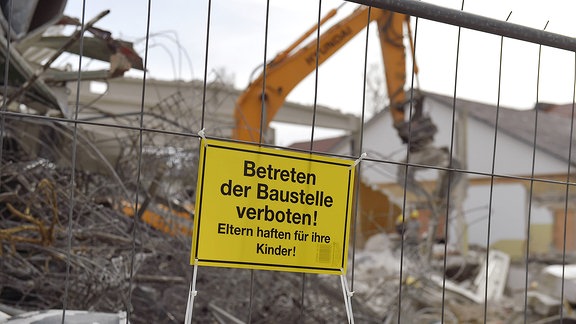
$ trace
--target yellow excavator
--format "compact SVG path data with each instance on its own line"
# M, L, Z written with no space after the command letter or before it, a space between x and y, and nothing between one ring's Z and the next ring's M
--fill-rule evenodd
M233 134L234 139L250 142L259 142L261 126L265 131L283 104L289 93L307 76L316 69L316 64L320 65L340 49L375 20L377 24L388 94L394 126L402 140L406 143L410 142L409 148L414 151L429 144L437 130L429 118L422 114L421 98L417 92L412 92L408 95L404 88L406 83L406 49L404 42L407 36L410 41L410 52L414 52L410 26L410 17L406 15L365 6L360 6L350 14L321 34L318 39L314 39L305 45L301 46L320 26L336 15L339 8L334 9L321 19L320 24L310 29L286 49L266 64L265 73L258 76L237 99L235 110L235 128ZM409 105L411 100L413 104L412 115L409 119L404 112ZM418 73L417 65L413 63L414 73Z
M310 29L286 49L268 62L260 75L250 83L246 90L237 99L235 110L235 127L232 138L247 142L264 142L261 138L261 129L266 130L268 126L284 103L287 96L300 82L371 23L375 21L380 42L391 115L399 137L409 147L411 163L443 167L453 166L457 168L458 162L450 157L448 149L435 147L432 141L438 129L428 115L423 113L423 97L416 88L406 92L407 65L405 40L409 40L413 66L413 73L418 74L418 69L416 63L409 16L398 13L365 6L360 6L346 17L330 27L317 38L302 45L320 26L337 14L338 8L332 10L320 20L319 24ZM428 234L427 249L431 251L432 240L435 236L438 217L444 214L448 207L443 202L450 184L455 184L460 180L458 174L438 170L438 179L434 192L430 193L417 182L414 175L418 167L398 168L398 182L419 196L425 196L432 213Z

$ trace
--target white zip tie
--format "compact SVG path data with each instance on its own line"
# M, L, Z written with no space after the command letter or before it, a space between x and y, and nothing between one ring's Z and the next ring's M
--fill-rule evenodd
M205 130L205 128L201 129L199 132L198 130L198 135L202 138L200 139L206 141ZM204 145L207 146L207 144Z
M367 156L367 154L365 151L364 154L363 152L359 158L355 160L354 164L350 167L351 169L357 166L361 161L362 160Z
M205 140L206 139L205 134L205 128L201 129L199 132L198 130L198 135L203 139Z
M352 302L351 297L353 296L354 292L349 290L345 274L344 273L341 269L342 273L340 276L345 304L348 321L349 324L354 324L354 319L352 307Z

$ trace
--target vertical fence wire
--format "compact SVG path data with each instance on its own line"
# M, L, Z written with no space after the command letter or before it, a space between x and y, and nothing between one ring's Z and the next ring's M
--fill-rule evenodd
M143 214L144 203L140 204L140 192L143 187L141 182L144 145L144 114L147 85L147 76L148 54L150 34L151 14L151 8L152 0L147 0L146 30L144 56L144 71L142 79L142 88L141 92L138 137L138 146L136 172L136 183L134 205L134 213L132 231L132 249L130 257L129 270L128 297L128 305L126 323L130 322L133 312L132 305L132 301L134 278L134 274L136 262L137 239L141 229L141 221L140 219Z
M321 31L322 9L322 0L318 0L317 19L316 24L318 27L316 30L316 40L315 44L316 48L316 54L314 58L314 94L312 106L313 111L311 125L311 131L308 149L310 153L313 151L314 147L315 132L318 90L319 75L318 71L319 67L320 39ZM301 302L299 323L305 323L306 295L306 290L307 278L306 273L303 272L301 275L301 287L300 298Z
M62 317L61 323L65 324L66 312L68 303L70 284L71 252L72 254L72 234L75 199L76 177L75 173L76 169L77 155L78 131L78 123L77 125L79 106L79 92L77 93L75 105L72 147L71 166L72 164L69 185L69 201L71 206L68 215L67 241L66 248L66 272L65 289L63 298ZM85 12L86 2L83 0L80 32L80 49L78 61L78 66L82 67L83 48L83 44L85 32ZM81 67L77 72L78 86L80 83Z
M12 29L11 24L8 24L6 46L7 52L5 61L4 66L5 72L4 70L3 80L8 80L10 69L11 55L10 51L11 45L11 33ZM0 139L5 137L5 113L7 110L7 97L2 95L2 104L1 111L2 113L0 123ZM4 141L0 140L0 169L3 165ZM12 15L13 2L11 1L8 6L8 15L7 19L9 22L12 21ZM4 82L3 87L3 93L8 93L8 82ZM1 176L0 178L0 186L2 183Z
M205 58L203 67L204 69L202 81L203 88L202 95L202 112L200 117L201 119L200 130L204 129L205 125L206 109L206 101L208 81L208 69L210 41L211 15L212 17L212 0L208 0L207 13L207 17L206 30L205 34L206 36L206 40L204 52Z
M451 131L449 153L449 162L448 169L454 169L454 144L455 134L456 112L456 104L458 79L460 52L461 36L462 28L458 26L458 32L456 44L456 53L455 64L454 83L453 90ZM445 241L449 242L449 234L450 204L451 200L453 172L449 172L448 175L446 195L446 206L445 214L442 210L445 221L444 228ZM446 279L448 255L448 244L444 244L444 254L442 268L442 288L441 311L441 319L443 323L445 319L446 291ZM464 11L465 0L462 0L460 11Z
M263 59L263 68L262 75L264 76L263 80L261 98L260 121L259 133L259 137L257 141L255 139L254 141L262 145L265 141L265 130L266 120L268 119L265 93L266 95L266 82L268 55L268 40L269 27L270 11L269 13L270 6L270 2L271 1L267 0L266 5L264 33Z
M398 293L396 297L397 308L398 310L396 317L398 323L401 323L402 317L402 305L404 289L403 283L405 280L404 271L406 256L405 240L404 239L403 234L406 230L406 219L407 221L406 211L408 204L408 181L410 154L411 151L410 146L411 144L409 140L406 151L405 158L406 163L403 167L403 178L400 184L403 188L401 214L401 225L400 250L400 269L398 279ZM419 18L415 17L415 33L414 40L415 44L418 36L418 28ZM410 117L413 113L413 100L411 100L408 107L408 114ZM408 137L412 137L412 124L408 123ZM412 71L412 84L413 86L414 75L415 71ZM414 46L414 53L416 53L416 46ZM413 89L410 94L412 97L413 93Z
M6 134L6 120L7 102L7 98L4 94L2 97L2 105L0 109L0 115L1 113L0 122L0 171L4 166L3 158L4 156L4 141L2 140ZM7 53L6 58L4 64L4 69L3 80L8 80L8 77L10 69L11 55L10 56L11 31L12 29L10 24L8 24L8 36L6 42ZM12 2L10 2L8 8L8 21L12 21ZM8 268L5 265L4 261L0 256L0 271L3 272ZM4 82L2 87L3 93L7 93L8 86L8 82ZM0 175L0 189L3 184L2 178ZM4 247L0 246L0 251L2 251Z
M530 254L531 230L531 225L533 205L534 190L536 161L537 147L538 131L539 109L535 109L534 124L532 155L530 178L530 183L528 195L528 209L526 223L526 242L524 259L525 257L525 282L524 305L524 320L527 321L528 301L529 273ZM541 69L542 45L538 45L538 56L536 84L535 86L536 104L539 104L539 97ZM545 30L548 23L546 23Z
M367 83L368 55L370 32L370 17L372 13L372 8L369 8L367 17L364 55L363 76L361 114L360 120L358 149L357 152L353 152L353 154L358 154L357 158L361 157L363 153L364 143L364 137L363 135L366 107ZM360 184L362 177L362 170L361 165L357 169L357 174L355 184L355 193L353 210L354 210L352 239L351 268L351 273L350 290L354 292L355 274L355 264L357 243L358 227L358 216L360 212L360 204L359 200ZM356 137L356 134L351 135Z
M504 37L500 37L498 72L498 80L496 104L496 111L492 149L490 184L489 188L487 224L486 246L490 245L490 240L492 221L492 215L493 193L495 175L496 157L498 138L498 129L500 109L502 78L502 63L503 51ZM485 281L484 287L485 293L484 291L483 319L484 323L488 322L488 280ZM483 270L487 277L489 271L489 265L487 261L485 267ZM486 250L485 260L489 260L489 249ZM511 15L511 11L506 20L507 22Z
M571 175L571 163L569 162L567 167L567 171L565 183L564 210L562 238L563 238L562 251L562 264L566 264L567 228L568 230L567 217L569 210L569 202ZM576 54L575 52L574 69L575 73L574 77L571 109L570 117L571 117L570 129L568 156L568 161L571 161L572 157L572 141L574 133L574 125L576 102ZM565 286L566 270L563 266L561 274L561 290L560 295L561 299L564 299L565 293ZM560 321L563 322L566 311L566 306L563 302L560 308Z
M314 77L314 96L312 106L312 112L311 129L309 151L313 152L315 136L317 108L318 94L319 72L319 66L320 44L321 27L322 13L322 0L318 0L318 8L317 21L316 23L318 27L316 30L316 54L314 60L315 60Z

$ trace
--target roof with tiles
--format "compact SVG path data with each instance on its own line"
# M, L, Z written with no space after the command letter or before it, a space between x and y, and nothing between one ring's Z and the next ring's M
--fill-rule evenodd
M570 157L572 164L576 164L576 144L571 130L573 125L572 112L572 105L559 105L537 104L535 109L521 110L495 106L461 99L454 100L450 97L435 94L427 93L426 97L444 104L449 107L454 106L458 109L467 111L470 117L494 127L498 126L498 131L504 133L532 146L536 137L535 147L561 160L566 160Z
M498 131L504 133L532 146L536 136L536 148L562 160L566 160L570 157L572 164L576 164L576 144L574 140L576 134L572 130L573 121L572 104L559 105L542 103L536 104L535 109L521 110L504 107L497 107L493 105L457 98L455 101L452 97L432 93L424 92L425 98L430 99L449 107L455 106L459 110L464 110L468 112L468 116L493 127L498 127ZM323 152L329 152L347 137L341 136L314 141L312 151ZM310 150L310 141L305 141L292 144L291 148L303 150ZM388 112L384 110L374 116L367 124L368 127L374 119ZM537 127L536 135L533 131Z

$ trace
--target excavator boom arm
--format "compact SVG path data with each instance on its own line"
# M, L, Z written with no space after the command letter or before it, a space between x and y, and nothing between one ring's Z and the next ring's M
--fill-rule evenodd
M259 142L260 127L266 129L281 107L289 93L307 76L316 69L316 64L320 65L340 49L368 25L372 21L377 20L379 32L389 96L393 107L402 105L405 101L404 87L406 78L405 53L403 23L408 21L408 17L402 14L361 6L345 18L322 33L318 39L313 40L292 54L283 52L265 66L265 73L256 78L240 96L237 101L235 109L235 117L236 123L233 138L250 142ZM394 119L404 119L403 111L395 110Z

